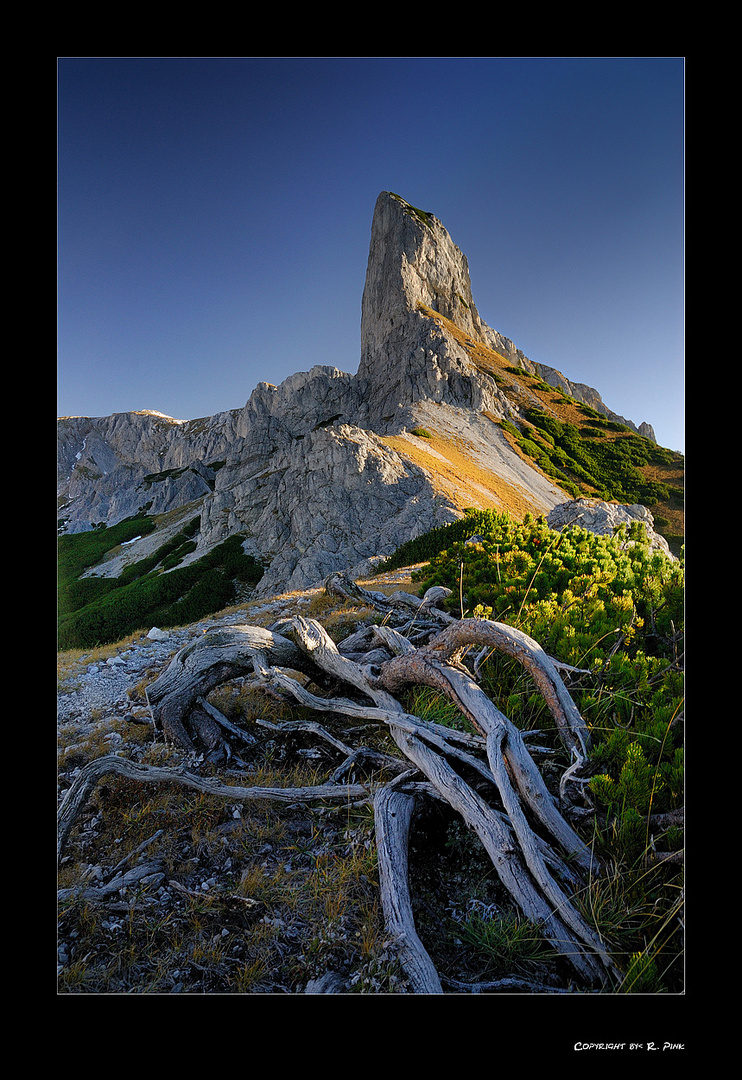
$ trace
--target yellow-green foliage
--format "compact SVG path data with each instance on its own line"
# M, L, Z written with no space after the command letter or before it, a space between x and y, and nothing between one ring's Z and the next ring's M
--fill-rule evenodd
M675 723L682 712L683 677L676 658L682 653L684 565L650 549L642 533L600 536L578 527L555 533L540 519L527 518L521 525L502 514L478 521L483 542L472 546L458 540L417 573L423 588L442 584L452 589L451 606L458 614L462 581L465 612L510 623L536 639L548 654L569 665L586 670L573 692L593 735L596 770L608 779L593 780L595 796L614 805L632 806L641 813L675 808L682 799L682 744L677 741L682 729ZM485 683L511 718L523 728L544 722L545 709L518 664L493 656Z
M615 917L627 944L617 935L618 954L624 947L631 966L631 992L666 984L678 955L678 921L674 913L681 884L681 872L670 862L666 870L651 863L655 846L669 853L682 848L682 830L655 831L650 824L651 815L679 810L684 800L683 700L684 565L650 549L642 529L622 530L614 537L599 536L577 527L555 532L541 519L528 518L520 524L503 515L479 515L476 530L483 542L470 546L458 538L416 574L421 590L440 584L452 589L449 608L458 615L462 601L465 615L490 618L518 627L538 641L550 656L579 670L567 676L569 690L589 728L592 741L587 792L595 808L589 839L601 856L616 866L618 898L611 901L625 913ZM518 661L495 653L482 667L482 685L497 705L521 730L539 729L539 743L547 742L552 731L553 757L544 770L558 776L570 763L554 733L554 722L541 694ZM649 911L662 928L648 937L664 955L657 969L641 946L640 920L625 914L626 908ZM596 893L605 887L594 882Z

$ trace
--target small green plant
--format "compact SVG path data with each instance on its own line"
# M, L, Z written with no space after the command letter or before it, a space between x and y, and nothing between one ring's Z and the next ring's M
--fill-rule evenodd
M425 721L465 731L473 731L472 727L462 715L459 709L439 692L430 687L424 686L413 686L406 696L405 701L409 712Z
M403 207L405 212L409 215L413 217L426 226L430 226L430 213L421 210L408 203L400 196L393 192L388 193L399 202Z
M551 959L551 950L531 923L510 912L503 914L491 914L476 909L466 917L466 921L454 923L455 935L482 955L488 975L493 976L511 975L515 973L531 973L540 964Z
M649 994L661 992L663 988L656 960L642 952L631 955L630 963L623 982L622 989L625 994Z

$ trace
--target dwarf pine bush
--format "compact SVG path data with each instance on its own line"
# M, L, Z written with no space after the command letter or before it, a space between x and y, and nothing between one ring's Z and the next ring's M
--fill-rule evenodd
M505 420L500 425L514 437L521 450L534 460L541 470L558 481L562 487L575 497L587 493L605 499L651 506L678 494L665 484L647 479L640 470L643 465L679 462L682 456L663 449L626 426L607 419L585 405L579 407L590 419L584 426L560 420L540 408L529 408L525 414L526 423L521 430ZM605 439L608 431L618 434L617 438Z
M197 547L193 537L199 525L199 518L195 518L151 555L128 565L117 578L79 577L81 573L100 559L105 552L127 539L150 532L154 526L149 518L137 518L112 528L60 538L59 562L58 649L90 647L115 641L154 622L162 626L182 625L202 618L227 606L235 600L237 584L256 584L263 572L262 565L242 551L242 537L235 534L200 559L184 567L179 563Z
M422 590L438 584L450 588L449 609L458 616L462 600L465 616L490 618L518 627L537 641L551 657L580 670L567 676L568 688L592 735L586 794L594 807L591 841L600 855L617 867L621 886L642 911L646 903L654 918L677 901L679 869L645 869L654 843L670 852L682 847L682 832L674 829L658 839L649 828L649 816L676 810L683 806L684 784L682 639L684 628L684 564L650 548L643 529L620 529L615 536L600 536L575 526L556 533L543 520L528 516L522 523L491 512L467 516L465 535L477 534L479 543L469 544L451 528L449 546L442 548L414 575ZM481 667L482 686L498 707L522 730L538 729L540 743L552 733L553 768L560 772L570 764L554 734L551 714L527 672L513 659L495 652ZM678 920L670 917L654 944L664 950L663 971L678 965ZM636 952L635 967L654 971L643 952L635 919L624 949ZM435 540L439 545L447 538L439 532ZM428 541L420 537L419 551ZM664 874L662 889L656 882Z

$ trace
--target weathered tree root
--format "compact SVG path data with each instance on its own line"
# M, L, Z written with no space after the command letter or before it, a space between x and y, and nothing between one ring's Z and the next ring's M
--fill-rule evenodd
M433 963L417 934L408 884L407 840L415 801L413 797L386 786L377 790L374 799L376 834L381 896L387 930L394 939L400 962L408 977L414 993L442 994L440 979Z
M406 630L424 611L434 633L419 649L404 634L387 625L366 630L343 655L319 623L299 617L283 620L268 630L246 625L208 634L180 651L147 692L153 721L173 743L189 751L200 746L217 759L240 732L205 700L213 688L241 674L314 710L373 720L387 727L403 756L394 781L375 787L333 783L305 789L240 788L180 770L138 766L119 758L101 758L86 768L66 796L59 813L60 851L79 811L98 780L109 771L144 780L174 781L229 800L269 799L287 803L314 800L374 801L382 901L387 927L415 993L442 993L440 978L415 929L407 880L407 839L416 792L430 792L450 805L479 837L501 881L525 917L531 921L588 987L612 987L621 976L596 933L585 922L566 891L584 888L579 873L598 874L600 869L589 848L565 818L545 784L518 729L488 699L460 658L470 645L500 650L516 658L532 675L554 718L561 741L572 758L571 775L579 772L589 748L589 733L556 667L534 640L504 624L478 619L455 620L434 608L441 591L420 601L406 594L391 598L361 590L342 575L334 575L327 588L390 613L402 603ZM465 736L406 713L395 695L409 684L432 685L454 702L481 735ZM501 807L493 805L460 774L471 768L499 797ZM347 772L356 752L312 724L314 731L346 756L340 774ZM306 686L294 676L298 670L310 676ZM313 682L326 693L316 694L307 688ZM339 685L349 688L351 696L339 696ZM424 784L411 783L422 774Z
M370 789L363 784L326 784L315 787L285 788L246 787L228 784L216 778L207 778L184 769L145 765L110 754L93 760L84 767L66 793L58 810L57 825L58 857L62 854L74 823L100 780L109 775L117 775L140 782L174 783L214 797L230 799L234 803L252 801L275 802L289 805L299 802L326 801L339 801L344 802L369 798Z

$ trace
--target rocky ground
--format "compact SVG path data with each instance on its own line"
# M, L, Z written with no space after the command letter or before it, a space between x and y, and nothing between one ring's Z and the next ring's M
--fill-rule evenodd
M142 680L150 681L170 660L175 653L190 641L215 627L246 623L267 625L283 616L306 613L311 601L324 593L321 585L312 588L246 603L189 626L164 629L153 627L117 646L101 650L83 652L66 657L59 674L58 697L58 732L62 735L90 733L90 728L113 717L122 718L132 714L132 693ZM366 584L375 590L411 589L412 567L378 575Z
M57 960L60 994L177 993L407 993L406 981L387 939L379 907L372 810L298 805L288 808L232 806L225 801L192 797L175 785L140 785L121 779L100 784L67 844L59 873L60 904ZM165 630L152 628L110 648L61 656L58 694L59 800L91 758L113 753L149 764L186 765L192 772L201 766L154 739L143 691L181 647L214 626L250 622L268 626L282 616L300 612L327 620L334 607L321 587L241 605L195 625ZM267 731L258 750L233 767L260 784L306 783L306 768L332 769L331 756L315 745ZM426 878L429 851L442 854L452 842L466 846L466 839L449 833L450 823L435 820L432 837L421 824L419 892L437 912L445 875ZM410 589L410 569L375 578L365 584L376 590ZM463 879L460 861L449 893L456 895ZM89 891L83 898L70 895L82 887ZM470 889L464 888L462 906L469 903Z

